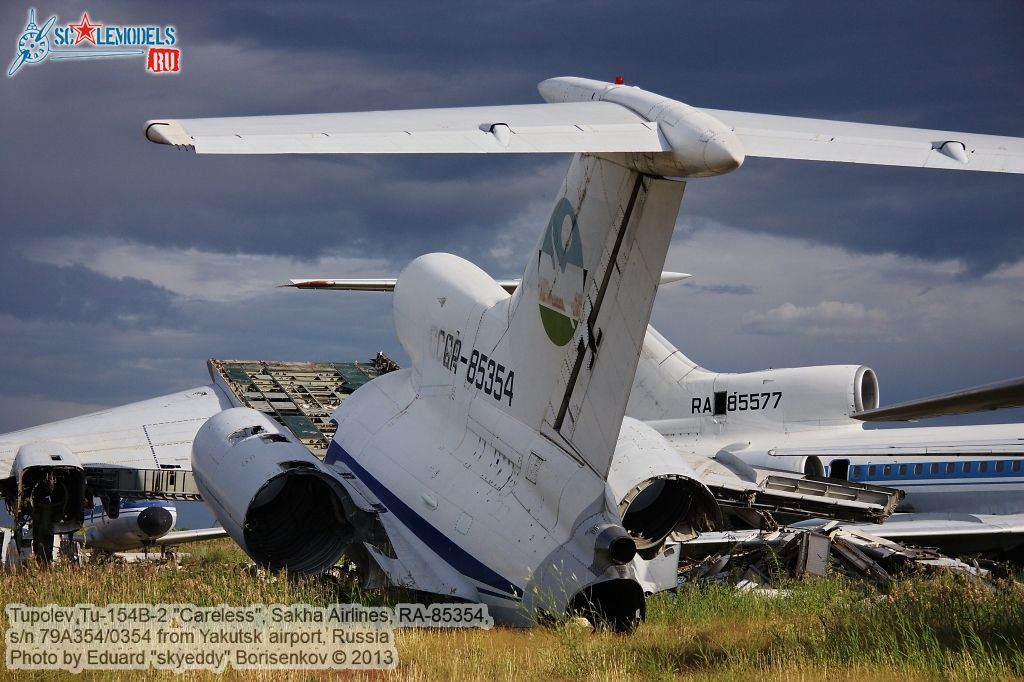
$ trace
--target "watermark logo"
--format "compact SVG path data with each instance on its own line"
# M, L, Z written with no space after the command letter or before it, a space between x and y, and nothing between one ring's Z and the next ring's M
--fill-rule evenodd
M178 73L181 67L181 49L176 47L178 40L176 27L171 25L123 25L94 22L84 10L78 23L58 24L58 15L52 15L40 27L36 22L36 9L30 8L27 25L17 40L16 54L8 72L8 77L14 77L25 65L36 65L48 60L119 58L145 57L146 70L153 74Z

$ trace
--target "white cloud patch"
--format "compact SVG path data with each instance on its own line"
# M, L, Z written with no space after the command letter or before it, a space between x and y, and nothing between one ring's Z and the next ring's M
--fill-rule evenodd
M860 303L851 303L836 301L823 301L813 306L798 306L788 302L763 313L749 313L743 317L743 328L756 334L779 335L840 336L855 338L874 335L884 326L888 319L886 311L869 309Z
M325 255L312 262L301 261L292 257L246 254L230 254L194 249L171 249L118 240L98 239L77 240L61 240L59 244L48 240L36 242L24 255L31 260L60 266L79 265L106 276L116 278L129 277L151 282L187 300L226 303L243 301L267 296L291 278L333 278L394 277L398 272L385 259Z
M791 238L748 232L710 220L686 215L685 209L664 269L693 273L692 285L668 285L659 290L652 324L679 349L700 364L718 371L750 371L770 367L864 363L880 372L888 400L907 399L1024 374L1024 315L1020 312L1024 279L1024 258L981 277L970 277L963 261L954 253L939 261L887 253L865 254ZM742 296L725 293L736 287L749 287L750 293Z

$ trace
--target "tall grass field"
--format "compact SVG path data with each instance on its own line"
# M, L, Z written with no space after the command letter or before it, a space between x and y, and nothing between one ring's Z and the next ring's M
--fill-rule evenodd
M84 672L77 679L278 679L301 680L326 678L391 680L715 680L989 680L1024 679L1024 588L1010 581L995 588L949 575L903 579L883 593L839 577L791 583L783 597L768 597L723 586L691 586L649 599L647 620L633 635L618 635L571 622L528 629L456 630L397 630L399 665L396 670L353 673L330 671L234 671L177 675L162 671ZM307 603L318 606L337 603L387 604L388 594L360 594L333 580L288 581L237 569L245 557L230 540L222 540L183 548L191 554L178 565L118 564L27 569L0 573L0 591L5 601L32 605L189 602L199 605L270 603ZM55 671L14 671L2 668L0 679L55 680L73 676Z

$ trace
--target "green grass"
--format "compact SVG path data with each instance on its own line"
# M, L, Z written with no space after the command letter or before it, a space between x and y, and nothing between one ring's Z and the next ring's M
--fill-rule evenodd
M931 578L920 576L897 582L885 595L838 577L789 584L786 598L770 598L719 586L696 586L649 599L648 620L631 636L592 631L572 623L522 630L503 629L450 631L400 630L396 636L401 665L395 672L365 676L374 679L438 680L443 679L646 680L686 679L723 681L832 679L841 680L981 680L1024 679L1024 589L1010 582L994 589L950 576ZM102 565L76 569L60 567L0 573L0 591L6 600L38 605L50 603L189 602L200 605L302 602L320 606L336 602L389 603L386 593L360 593L338 581L292 581L237 570L246 557L228 540L195 545L180 569L172 565ZM314 673L240 673L175 675L150 671L145 679L318 679ZM0 679L61 679L64 675L3 670ZM83 673L81 679L137 679L137 674Z

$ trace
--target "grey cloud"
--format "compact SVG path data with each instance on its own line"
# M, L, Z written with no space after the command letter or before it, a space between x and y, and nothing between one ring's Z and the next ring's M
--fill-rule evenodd
M757 288L744 284L726 284L706 285L690 283L684 283L686 287L700 293L731 295L751 295L757 292Z
M5 292L0 299L0 313L28 321L38 320L71 324L109 324L117 328L142 328L159 326L175 322L179 316L171 293L146 281L130 278L114 279L98 274L78 265L58 266L30 262L8 252L0 260L0 291Z
M1011 2L977 8L958 2L913 1L887 6L884 21L858 4L826 3L809 12L804 3L725 2L705 6L658 3L636 12L610 0L579 7L548 1L494 5L312 2L288 5L235 1L164 3L96 0L87 6L93 21L177 24L182 41L183 72L165 79L145 74L139 61L43 64L2 80L0 198L5 249L17 255L41 239L110 239L223 254L284 254L314 262L321 252L379 259L396 270L419 253L443 249L463 255L498 276L518 276L557 190L568 157L205 157L154 146L141 137L145 119L537 102L536 82L554 75L625 76L628 81L698 106L1020 135L1019 115L1024 97L1024 4ZM19 281L5 291L0 322L4 395L87 405L117 404L203 383L207 356L348 360L382 349L400 357L387 296L281 292L231 305L180 301L148 283L114 280L78 268L60 269L7 256L2 264ZM970 281L1023 253L1021 178L750 159L732 176L691 182L681 212L681 227L706 219L743 228L752 239L768 233L843 247L853 253L901 253L931 260L962 258L968 267L956 276ZM690 288L683 300L660 294L656 315L678 322L670 339L692 344L725 369L776 364L769 351L790 362L850 361L871 353L887 358L885 347L829 336L825 347L763 335L748 349L739 318L744 309L772 310L784 299L812 309L815 302L773 296L762 277L751 291L728 291L706 277L707 304ZM965 353L925 340L914 358L922 369L905 383L925 386L939 367L954 367L964 381L993 379L1020 354L1019 334L1003 334L987 348L985 363L955 362ZM25 21L25 5L0 7L0 41L12 46ZM54 0L45 8L69 22L81 16L81 2ZM803 322L831 326L857 321L821 320L811 311ZM935 39L954 26L957 50ZM715 330L716 314L737 318ZM704 277L690 262L676 268ZM856 302L855 289L836 300ZM771 330L768 318L748 323Z

